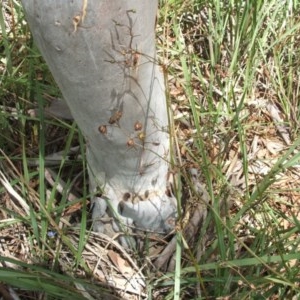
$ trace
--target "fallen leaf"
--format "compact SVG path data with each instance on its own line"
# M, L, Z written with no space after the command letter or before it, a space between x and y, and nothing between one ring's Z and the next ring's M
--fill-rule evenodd
M108 252L108 256L111 260L115 266L116 267L117 267L122 274L124 274L129 273L129 274L133 273L133 272L132 268L128 265L127 261L126 261L117 253L112 250L109 250Z

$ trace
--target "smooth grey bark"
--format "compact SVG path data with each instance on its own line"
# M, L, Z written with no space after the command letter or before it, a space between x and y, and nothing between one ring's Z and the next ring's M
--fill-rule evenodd
M168 123L163 74L156 62L155 35L155 20L157 8L157 0L23 0L23 5L34 39L47 63L74 117L85 137L87 148L87 159L89 167L90 189L94 195L92 199L94 203L93 217L95 230L103 232L107 213L114 216L113 230L120 231L119 217L123 224L153 231L166 232L173 228L176 211L176 200L166 193L169 162L169 142ZM103 192L101 198L96 195L100 187Z

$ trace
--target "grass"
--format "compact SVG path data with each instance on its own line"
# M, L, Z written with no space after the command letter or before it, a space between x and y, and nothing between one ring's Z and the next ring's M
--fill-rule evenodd
M175 269L158 277L154 275L157 270L148 266L146 293L150 299L298 299L300 294L299 279L299 145L299 42L300 24L298 18L300 8L297 1L199 1L161 1L158 23L159 54L167 69L170 103L174 118L173 137L178 153L174 155L175 168L182 176L183 193L189 193L176 234ZM33 291L51 299L74 297L80 299L86 296L80 289L94 297L92 290L105 290L109 294L108 288L94 283L91 289L95 259L87 256L86 243L109 245L111 254L122 251L110 241L97 239L90 231L85 171L80 178L77 174L86 169L83 139L75 123L46 119L43 114L46 96L59 97L59 92L46 66L32 42L19 1L4 1L0 15L1 37L0 43L1 95L0 129L1 184L1 206L0 236L9 246L5 253L1 251L0 282L17 287L20 295ZM186 236L184 220L193 215L194 209L204 198L197 190L188 171L190 167L198 169L199 179L211 199L205 206L207 214L192 240ZM57 165L49 166L51 162L42 158L57 151L63 151ZM68 154L70 149L79 145L71 160ZM25 235L30 249L22 249ZM11 282L10 277L20 277L20 282ZM48 237L51 232L57 234L55 238ZM74 229L68 224L77 224ZM37 114L29 114L34 109Z

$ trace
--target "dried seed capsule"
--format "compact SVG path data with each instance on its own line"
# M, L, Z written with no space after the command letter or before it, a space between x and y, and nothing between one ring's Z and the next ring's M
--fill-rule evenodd
M122 111L119 111L119 110L115 112L110 118L108 122L110 123L108 124L112 124L116 123L121 119L122 115Z
M136 52L134 52L132 56L132 62L133 68L136 68L138 65L138 63L140 55Z
M129 192L126 192L123 196L123 200L126 201L128 201L130 199L131 195Z
M145 132L139 132L137 135L138 139L143 142L144 142L146 137Z
M106 134L107 132L107 126L105 125L100 125L98 128L99 132L103 134Z
M134 125L134 130L137 131L142 130L143 126L141 122L137 121L136 121Z
M127 140L127 146L130 147L134 147L135 143L133 138L131 138Z

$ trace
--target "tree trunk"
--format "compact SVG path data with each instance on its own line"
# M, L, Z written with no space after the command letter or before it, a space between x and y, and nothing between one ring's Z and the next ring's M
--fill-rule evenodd
M156 0L38 0L23 0L23 5L34 39L47 63L74 117L86 139L91 193L93 204L94 230L103 232L106 213L114 217L113 229L118 232L123 225L131 225L136 228L167 233L173 227L176 210L176 200L166 192L169 155L169 139L167 111L162 71L156 62L155 35L155 20L157 8ZM96 195L100 188L102 192L101 198Z

